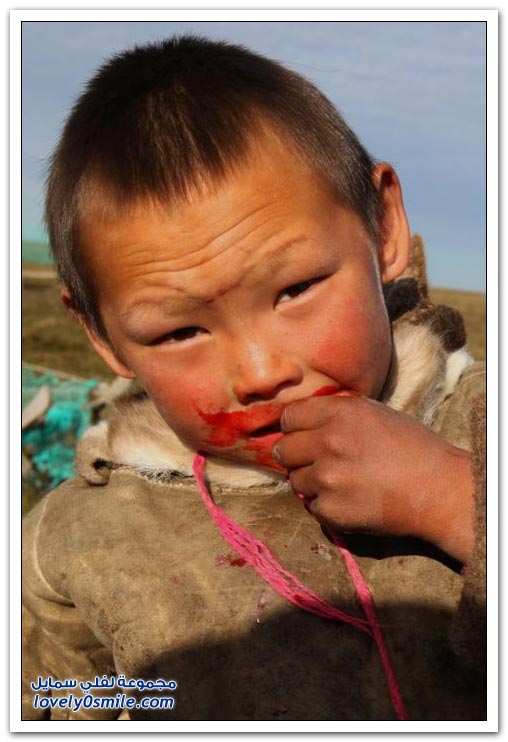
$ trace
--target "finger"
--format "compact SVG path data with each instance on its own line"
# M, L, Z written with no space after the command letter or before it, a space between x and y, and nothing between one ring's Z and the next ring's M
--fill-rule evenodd
M315 491L313 471L313 465L307 466L292 470L289 475L289 479L294 493L307 503L316 497L318 493Z
M319 427L330 418L334 406L335 398L329 397L323 397L321 398L309 398L292 403L285 408L282 414L280 422L281 428L283 432L290 432L315 429Z
M275 461L286 469L292 469L310 465L314 462L317 453L315 450L315 437L312 432L304 431L297 431L299 432L286 434L275 444L272 450L272 455Z

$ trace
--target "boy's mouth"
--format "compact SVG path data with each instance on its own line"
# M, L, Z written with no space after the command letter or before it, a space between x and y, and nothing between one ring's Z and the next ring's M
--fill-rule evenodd
M257 428L249 433L249 438L260 438L276 433L281 433L280 419L272 423L261 426Z
M223 410L213 413L198 409L198 414L211 428L206 442L219 447L229 447L241 440L262 441L265 445L268 440L268 436L278 432L280 435L280 418L284 408L282 404L273 402L264 405L256 406L251 409L236 411L230 413Z
M266 404L256 405L250 409L231 412L220 410L216 412L207 412L197 408L198 415L212 428L206 442L222 448L232 446L242 439L254 442L265 447L275 443L282 434L280 419L286 405L279 402L270 402ZM337 387L329 385L318 389L310 396L327 396L341 391Z

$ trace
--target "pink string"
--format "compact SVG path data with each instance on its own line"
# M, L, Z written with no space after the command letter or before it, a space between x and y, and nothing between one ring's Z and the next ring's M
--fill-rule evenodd
M372 631L366 621L343 612L321 598L314 592L281 566L266 546L233 520L213 502L204 481L204 473L205 459L201 454L196 454L193 464L193 471L206 508L217 525L225 539L240 556L255 569L255 571L283 597L290 602L321 617L350 624L372 636Z
M357 564L340 536L332 533L332 539L342 555L365 614L367 621L351 616L324 600L282 567L265 545L236 523L213 502L204 480L205 457L197 452L193 464L193 472L205 506L226 540L237 553L277 592L288 601L323 618L347 623L370 635L376 642L389 688L391 699L399 721L408 719L390 658L374 608L374 602L368 586Z
M383 667L390 691L391 699L399 720L408 720L408 718L398 686L395 674L378 620L375 611L373 598L368 585L357 563L341 537L335 533L330 533L331 537L344 559L346 567L349 573L365 614L371 627L374 639L377 645Z

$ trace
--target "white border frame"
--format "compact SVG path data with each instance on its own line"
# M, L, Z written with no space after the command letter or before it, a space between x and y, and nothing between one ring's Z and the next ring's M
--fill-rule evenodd
M10 509L11 557L10 603L11 657L10 731L15 732L110 732L135 733L140 731L181 733L204 732L264 733L269 732L313 733L320 732L454 732L481 733L498 731L498 512L497 496L498 476L498 394L498 351L496 341L498 334L498 64L498 11L489 9L394 9L361 9L351 10L332 8L325 0L317 11L302 7L300 3L279 1L280 8L275 9L258 2L258 9L241 9L223 1L221 9L213 8L204 0L201 8L145 10L131 9L25 9L10 11L10 243L12 252L10 263L10 314L11 318L10 359L11 399L15 400L10 414L10 441L19 441L21 414L17 401L22 397L19 364L21 353L21 339L19 334L21 266L15 247L21 244L21 22L26 21L254 21L487 21L487 236L488 334L488 433L490 442L487 472L490 497L487 510L489 578L488 585L488 653L489 675L488 716L485 722L253 722L130 722L119 727L117 722L84 721L40 722L21 721L21 699L17 690L21 684L21 659L20 518L19 495L21 476L19 449L13 451L10 462L11 505Z

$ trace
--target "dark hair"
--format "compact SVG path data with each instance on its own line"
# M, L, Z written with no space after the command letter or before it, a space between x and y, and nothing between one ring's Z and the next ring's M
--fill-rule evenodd
M52 252L61 278L71 294L72 308L85 319L98 336L108 338L95 302L93 274L80 246L80 223L96 186L117 209L148 197L163 200L184 198L190 188L206 178L224 177L246 155L252 135L265 123L288 139L307 164L331 184L338 198L359 215L371 238L376 239L382 211L381 200L371 177L374 162L329 100L304 78L275 62L242 47L191 36L180 36L126 51L112 57L91 79L72 110L50 163L46 197L46 221Z

